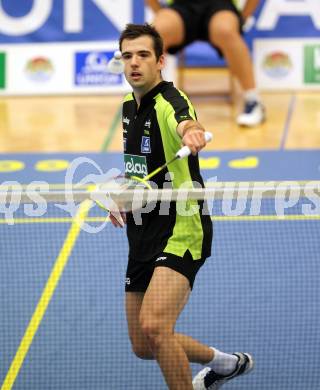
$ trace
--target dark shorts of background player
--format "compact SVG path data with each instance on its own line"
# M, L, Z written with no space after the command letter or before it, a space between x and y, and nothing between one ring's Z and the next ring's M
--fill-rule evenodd
M206 259L193 260L189 251L187 251L183 257L181 257L168 253L161 253L149 261L147 262L140 262L129 257L126 276L125 292L146 292L155 268L162 266L167 267L185 276L189 281L191 290L193 287L195 277L200 268L204 263Z
M208 1L199 3L196 1L186 1L182 4L178 1L168 7L177 11L182 18L185 26L185 38L183 44L169 48L168 52L172 54L176 53L191 43L197 40L208 41L210 44L208 30L210 21L212 16L218 12L226 10L233 12L238 17L239 23L239 30L242 34L243 19L240 13L231 0L206 0ZM219 48L211 44L218 52L221 57L222 53Z

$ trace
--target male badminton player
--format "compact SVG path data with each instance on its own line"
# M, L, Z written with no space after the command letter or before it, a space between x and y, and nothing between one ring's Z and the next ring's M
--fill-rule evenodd
M219 388L224 382L241 374L249 372L253 365L251 355L244 353L229 354L202 344L188 336L175 332L175 324L189 297L197 272L211 254L212 234L212 226L210 216L203 212L205 204L199 201L199 211L190 216L180 215L175 204L170 204L170 209L161 212L160 204L152 211L142 215L142 225L136 224L132 213L127 213L126 218L129 247L129 257L126 278L126 311L129 335L134 353L141 359L156 359L170 390L193 390L192 377L189 362L197 362L206 366L204 373L199 374L195 388ZM150 24L140 25L129 24L120 36L119 45L124 65L125 76L134 91L125 97L123 105L123 132L125 169L128 176L145 176L174 157L181 144L187 145L192 153L188 158L175 161L152 178L160 189L170 181L173 188L179 188L180 184L196 182L203 186L197 154L205 145L204 129L196 119L195 111L187 96L175 88L172 83L163 81L160 73L164 65L163 43L157 31ZM112 223L120 225L111 215Z

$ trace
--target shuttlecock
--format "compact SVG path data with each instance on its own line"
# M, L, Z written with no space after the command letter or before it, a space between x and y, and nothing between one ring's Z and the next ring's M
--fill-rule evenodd
M121 51L120 50L116 50L114 53L114 58L118 60L121 59L122 55Z
M120 74L124 72L124 64L121 58L122 56L121 52L118 50L114 52L114 54L113 58L109 61L107 65L107 69L110 73L115 74Z

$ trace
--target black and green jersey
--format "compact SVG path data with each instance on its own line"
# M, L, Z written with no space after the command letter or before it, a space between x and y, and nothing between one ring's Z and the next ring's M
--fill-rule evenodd
M139 109L133 94L126 95L123 106L123 138L125 171L126 175L143 177L174 157L175 154L181 146L181 139L176 130L178 123L185 120L196 119L195 111L187 97L174 87L172 83L162 81L141 99ZM127 232L129 244L129 256L140 261L147 261L161 252L168 252L182 257L188 249L194 260L211 256L212 226L210 217L207 212L202 212L205 202L188 201L186 209L186 202L173 202L169 204L158 203L152 211L142 214L142 225L136 224L132 213L127 214ZM174 162L152 179L159 188L172 186L173 188L203 186L203 182L200 173L198 157L190 155L188 158Z

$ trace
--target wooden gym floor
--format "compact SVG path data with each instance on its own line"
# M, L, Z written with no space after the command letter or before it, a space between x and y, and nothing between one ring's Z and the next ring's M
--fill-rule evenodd
M225 71L199 70L184 70L184 80L182 88L188 93L196 108L199 121L210 131L214 133L214 141L208 146L208 150L261 150L298 149L320 149L320 92L293 92L261 93L267 112L267 121L262 125L253 129L239 128L235 123L236 116L241 107L241 100L236 92L231 103L228 76ZM4 153L27 152L96 152L103 149L103 144L110 151L120 151L122 143L121 126L116 117L123 96L101 96L16 97L0 99L0 151Z

